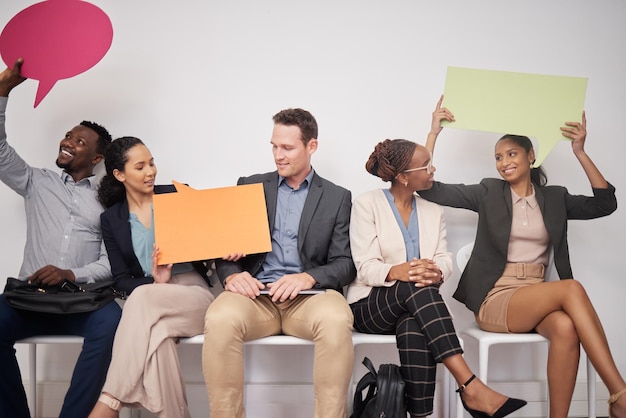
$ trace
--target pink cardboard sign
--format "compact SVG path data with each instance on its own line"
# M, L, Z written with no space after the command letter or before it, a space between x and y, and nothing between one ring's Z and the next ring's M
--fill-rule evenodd
M88 70L102 59L111 46L113 35L113 29L109 17L97 6L81 0L47 0L28 7L17 14L8 22L0 35L0 53L6 65L12 68L17 58L23 58L22 74L28 78L40 80L34 104L35 108L50 91L58 80L70 78Z

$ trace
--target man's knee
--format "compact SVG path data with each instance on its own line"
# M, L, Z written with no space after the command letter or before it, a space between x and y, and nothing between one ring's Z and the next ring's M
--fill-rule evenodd
M15 333L16 329L16 321L18 313L17 314L16 310L9 305L3 295L0 295L0 339L5 342L10 341L8 342L14 343L16 339Z
M325 302L325 307L322 311L327 320L335 319L337 322L342 323L346 322L351 325L354 319L352 311L345 298L339 292L326 292L327 298Z
M336 309L333 314L333 310L329 310L322 313L318 319L319 324L326 328L330 328L334 329L338 331L344 331L348 333L352 333L353 327L353 316L352 312L348 308L347 312L345 309Z
M320 309L315 313L316 317L315 321L320 330L324 330L324 333L332 334L338 337L342 336L351 338L353 327L354 317L350 308L345 299L341 294L330 294L324 304L323 309Z
M88 323L88 329L85 330L85 337L92 336L96 338L113 338L117 329L118 324L121 318L122 311L119 305L114 300L106 305L91 313Z
M242 316L242 312L238 303L234 303L237 298L232 298L239 295L223 294L214 300L209 307L205 315L205 323L204 330L205 336L213 335L222 338L232 334L232 332L240 328L243 321Z

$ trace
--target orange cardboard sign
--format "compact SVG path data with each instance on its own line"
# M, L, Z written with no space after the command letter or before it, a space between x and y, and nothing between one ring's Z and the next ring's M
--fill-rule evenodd
M220 258L228 254L237 253L252 254L271 251L271 242L264 193L262 184L253 184L203 190L196 190L177 182L173 182L178 193L157 194L153 198L155 233L155 241L159 249L158 264L166 264Z

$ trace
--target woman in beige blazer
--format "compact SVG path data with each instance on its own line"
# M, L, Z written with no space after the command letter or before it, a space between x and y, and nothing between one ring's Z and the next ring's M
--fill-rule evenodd
M439 287L452 271L451 254L447 251L446 230L442 208L419 197L413 192L431 187L434 170L429 152L422 146L406 140L384 140L377 145L366 164L367 171L385 181L391 182L390 188L373 190L362 195L353 202L350 230L351 249L357 270L357 278L348 288L347 298L355 318L354 327L358 332L396 334L403 378L405 380L407 409L413 418L432 414L435 383L436 364L441 361L450 371L460 386L464 407L475 417L503 417L525 405L526 401L509 398L492 390L477 379L464 361L451 316L439 292Z

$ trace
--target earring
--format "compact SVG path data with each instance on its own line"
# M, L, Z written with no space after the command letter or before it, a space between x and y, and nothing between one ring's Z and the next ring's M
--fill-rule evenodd
M408 182L406 181L403 183L406 188L408 186Z

